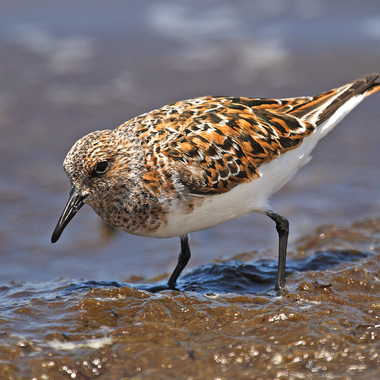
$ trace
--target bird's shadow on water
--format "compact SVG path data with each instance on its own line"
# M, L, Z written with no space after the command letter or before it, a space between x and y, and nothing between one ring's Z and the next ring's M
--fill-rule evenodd
M176 287L177 291L189 291L201 293L233 293L250 294L264 293L273 290L275 285L277 273L277 261L273 260L259 260L247 263L236 260L224 261L226 262L208 264L195 269L187 274L180 277ZM333 250L331 251L320 251L311 256L301 260L288 260L286 270L286 276L296 273L308 271L315 271L326 270L345 262L353 262L371 255L366 252L361 252L353 250ZM65 293L69 293L85 289L108 287L134 287L140 290L146 290L154 293L165 290L170 290L165 281L148 284L131 284L114 281L83 281L71 285L65 289Z

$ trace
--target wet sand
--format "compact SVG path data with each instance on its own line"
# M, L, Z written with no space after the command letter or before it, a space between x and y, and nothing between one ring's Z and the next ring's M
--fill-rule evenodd
M183 291L152 294L143 290L149 284L162 282L175 267L180 239L157 240L135 237L107 229L89 207L84 207L70 224L57 245L50 245L51 234L67 199L70 186L61 164L72 143L90 131L115 127L130 118L173 101L209 94L240 96L285 97L316 94L380 69L380 8L377 1L348 5L345 1L308 3L287 1L249 3L237 0L233 7L228 3L161 2L143 1L131 4L116 0L105 5L88 2L11 2L0 3L0 209L0 324L0 379L219 379L306 379L310 378L373 379L379 376L379 270L380 160L379 95L372 95L317 145L311 162L271 199L273 208L290 220L290 243L286 293L282 297L274 293L277 239L273 222L264 216L249 216L191 236L192 259L178 286Z
M380 220L369 220L344 229L324 227L300 243L297 259L289 262L286 292L281 297L272 292L275 275L269 270L275 263L237 260L207 265L185 276L178 286L189 289L182 292L166 291L156 294L137 289L132 284L73 282L64 279L48 283L14 283L2 286L0 376L5 379L203 379L337 379L373 379L378 375L380 344L379 334L380 322L380 261ZM332 247L346 247L339 251ZM214 281L222 273L221 281ZM253 259L247 254L244 259Z

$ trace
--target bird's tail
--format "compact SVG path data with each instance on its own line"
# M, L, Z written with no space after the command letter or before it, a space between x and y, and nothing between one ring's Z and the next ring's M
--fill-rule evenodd
M323 92L311 98L295 107L289 114L316 125L320 125L330 118L341 108L346 108L345 114L350 111L366 97L372 94L380 89L380 82L375 82L379 78L379 74L371 74L338 88ZM345 107L343 105L351 99L357 99L350 102L350 104Z

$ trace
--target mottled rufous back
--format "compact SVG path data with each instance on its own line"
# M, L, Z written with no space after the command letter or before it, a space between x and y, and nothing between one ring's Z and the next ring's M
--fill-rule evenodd
M175 103L139 116L120 126L117 130L127 132L134 135L146 149L149 171L141 178L152 186L160 179L162 171L170 169L177 172L182 183L194 194L213 194L226 192L240 183L249 181L259 176L259 166L283 153L300 145L304 137L310 135L315 129L315 125L311 124L284 112L287 101L261 99L214 97L208 96ZM276 110L282 107L281 117Z

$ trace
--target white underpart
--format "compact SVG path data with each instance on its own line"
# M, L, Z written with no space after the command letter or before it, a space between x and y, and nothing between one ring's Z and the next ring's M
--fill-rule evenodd
M268 202L269 197L283 186L294 176L297 171L311 159L310 154L319 140L335 127L343 118L365 98L366 93L353 97L335 112L332 116L319 126L311 136L305 138L300 146L281 155L277 158L260 166L261 177L248 183L241 184L226 193L218 195L205 197L204 202L191 213L184 213L179 204L173 205L170 211L168 221L150 236L164 238L176 236L216 226L229 220L245 216L251 213L264 212L270 209Z

